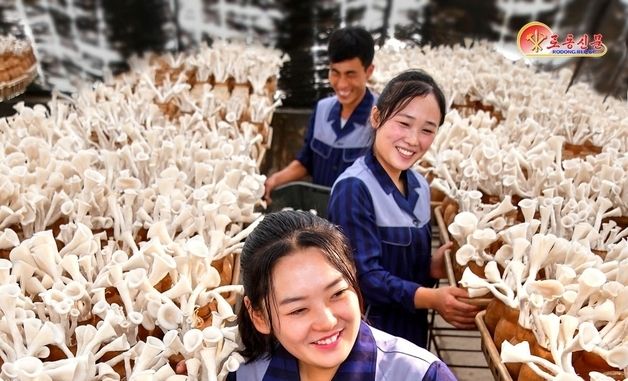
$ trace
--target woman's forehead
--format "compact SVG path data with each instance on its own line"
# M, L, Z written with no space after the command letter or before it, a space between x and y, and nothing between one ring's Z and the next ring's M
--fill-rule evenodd
M324 288L331 280L342 276L341 272L328 261L327 257L320 248L312 247L296 251L280 259L275 266L272 273L272 280L276 296L297 290L303 292L312 289Z

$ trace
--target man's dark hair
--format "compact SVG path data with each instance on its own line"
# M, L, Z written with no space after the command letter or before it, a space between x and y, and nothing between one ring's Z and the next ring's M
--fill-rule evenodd
M328 49L329 59L331 63L336 63L358 57L366 70L372 63L374 55L374 41L370 33L361 27L345 27L334 31L329 38Z

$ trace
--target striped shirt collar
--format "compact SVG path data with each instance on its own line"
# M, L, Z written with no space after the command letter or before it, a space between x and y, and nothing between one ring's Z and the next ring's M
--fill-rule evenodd
M347 359L341 364L332 381L375 381L375 376L377 350L375 340L371 331L367 324L361 321L361 323L356 341ZM273 354L266 372L262 381L292 381L300 379L297 359L293 356L280 345Z
M391 193L396 187L390 177L379 162L374 155L373 150L370 150L365 156L365 163L367 166L373 173L380 184L387 194ZM400 174L405 178L407 185L407 189L413 189L420 188L420 182L413 176L408 174L409 170L405 170Z
M369 168L384 191L388 194L392 194L394 199L398 206L412 216L414 215L414 209L418 201L419 193L415 190L421 187L420 183L413 173L409 170L402 171L400 176L404 177L407 191L407 197L404 197L393 182L393 181L374 155L373 150L370 150L365 156L365 165Z
M374 97L370 90L367 87L365 93L361 101L352 113L346 123L344 127L341 127L341 104L336 99L329 113L327 119L331 124L332 128L336 134L337 140L347 135L356 128L357 124L363 127L368 124L368 120L373 104Z

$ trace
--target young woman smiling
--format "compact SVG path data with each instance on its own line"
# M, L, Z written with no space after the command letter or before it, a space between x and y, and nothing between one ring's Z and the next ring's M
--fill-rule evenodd
M461 302L457 297L467 297L466 291L453 287L433 288L437 279L445 276L443 255L448 246L442 246L432 257L431 250L430 204L430 188L425 178L411 168L428 150L445 115L445 96L431 76L419 70L412 70L400 74L388 83L371 112L371 124L376 131L371 151L357 161L339 176L332 189L328 210L329 219L340 226L349 239L354 250L358 279L367 307L367 318L374 326L391 334L405 338L422 347L427 345L427 308L435 309L449 322L459 328L474 328L474 317L477 307Z
M432 354L403 339L397 338L369 326L361 320L361 300L349 247L345 237L330 222L306 212L284 211L267 215L246 239L241 258L242 279L245 291L244 305L239 314L239 329L244 347L242 354L249 360L229 376L228 380L299 380L303 381L318 380L456 380L448 368Z

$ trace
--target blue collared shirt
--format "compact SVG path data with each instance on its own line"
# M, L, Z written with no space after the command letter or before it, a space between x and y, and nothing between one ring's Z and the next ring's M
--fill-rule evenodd
M415 309L414 298L417 289L422 286L433 287L435 280L430 277L431 249L430 205L429 185L421 175L412 170L404 171L407 198L400 192L371 151L356 162L339 177L332 189L328 210L328 219L340 226L353 248L359 283L367 304L374 315L369 316L370 322L376 327L409 340L420 346L426 346L427 311Z
M304 144L296 159L303 164L312 178L313 183L330 187L341 173L368 150L371 144L373 132L369 122L369 114L377 98L366 88L365 95L344 126L341 129L341 106L336 96L325 98L319 101L316 106L305 137Z
M403 339L395 337L371 327L362 321L357 339L348 357L339 367L332 381L401 381L405 380L420 381L456 381L455 377L443 362L429 352ZM237 379L249 381L296 381L300 379L297 359L280 346L270 359L261 359L248 364L243 364L237 372ZM235 374L231 374L227 380L236 380Z

